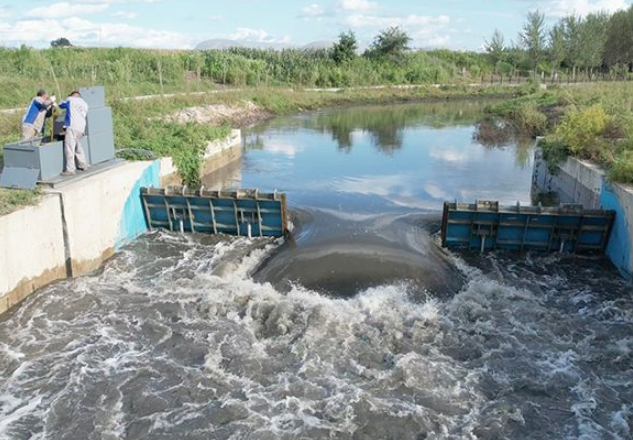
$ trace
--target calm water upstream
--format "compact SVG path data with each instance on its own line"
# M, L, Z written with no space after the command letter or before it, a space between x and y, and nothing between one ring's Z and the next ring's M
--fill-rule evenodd
M98 273L45 288L0 320L0 439L540 439L631 439L633 426L633 305L629 287L604 259L554 255L457 255L438 249L436 233L443 200L495 199L507 203L529 203L533 142L519 139L486 145L474 140L483 103L460 102L336 109L274 120L245 132L245 157L237 164L206 178L206 187L255 187L288 192L294 227L293 237L283 242L154 233L125 248Z

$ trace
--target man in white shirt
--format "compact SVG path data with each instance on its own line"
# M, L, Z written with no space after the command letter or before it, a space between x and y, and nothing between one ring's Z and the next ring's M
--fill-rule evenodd
M64 149L65 161L65 170L63 175L73 175L77 169L84 171L88 169L84 151L81 143L85 132L86 124L86 118L88 111L88 104L82 99L81 95L78 91L74 91L58 106L66 111L64 123L65 133Z

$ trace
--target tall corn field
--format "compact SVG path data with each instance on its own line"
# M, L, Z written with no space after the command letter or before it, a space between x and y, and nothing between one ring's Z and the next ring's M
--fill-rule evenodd
M220 87L344 87L401 84L422 84L470 81L491 70L484 55L475 53L443 51L411 52L400 62L359 57L345 64L336 65L327 49L304 50L288 49L280 51L238 48L228 50L190 51L176 51L118 48L64 48L40 50L23 47L18 49L0 48L0 108L21 105L41 86L63 96L78 87L101 84L108 86L108 93L111 98L148 94L203 91Z

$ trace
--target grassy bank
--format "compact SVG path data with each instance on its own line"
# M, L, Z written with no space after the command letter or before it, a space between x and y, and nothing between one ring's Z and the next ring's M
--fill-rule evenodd
M109 103L113 109L115 124L115 141L118 149L144 147L163 156L166 152L160 141L166 124L148 123L148 120L160 117L175 111L195 106L221 104L233 106L240 106L247 102L253 102L270 115L284 115L331 106L411 102L429 100L458 99L474 99L486 97L509 97L528 94L534 91L533 86L509 87L500 85L476 87L465 85L439 86L423 86L413 89L386 88L382 89L349 89L338 92L317 92L298 90L294 91L284 88L248 88L235 92L225 92L197 95L184 95L140 101L130 101L121 99L110 93L110 87L106 90ZM5 144L19 139L22 113L9 114L0 113L0 143ZM233 125L235 121L225 120L225 125ZM224 132L217 132L212 138L220 137ZM178 129L172 125L171 129Z
M438 88L429 86L412 89L384 89L344 90L334 93L323 93L272 88L255 88L234 92L181 96L138 102L126 100L113 100L111 104L113 108L115 121L115 141L118 149L143 149L152 151L158 156L173 156L185 183L193 187L199 184L201 156L207 141L225 137L231 127L239 125L239 110L235 119L220 120L217 127L194 123L182 124L165 121L163 117L183 109L202 106L217 105L246 108L246 103L254 103L260 110L259 119L334 106L408 102L428 100L457 99L514 95L528 92L532 90L529 86L511 89L499 86L481 87L470 87L463 84ZM249 123L258 122L250 118Z
M227 136L231 127L235 126L235 120L227 119L214 126L199 124L181 124L164 120L164 116L184 109L208 105L224 105L234 107L246 107L246 103L254 103L261 110L260 119L329 107L348 105L381 104L498 97L508 97L528 94L534 91L533 86L512 87L498 86L471 87L464 84L441 87L425 86L413 89L401 89L397 88L344 90L332 93L288 90L279 88L250 88L235 92L227 92L199 95L185 95L141 101L122 100L108 94L108 99L113 111L115 130L115 143L118 150L148 150L158 157L172 156L181 175L186 183L193 187L199 182L202 156L208 142ZM0 114L0 142L4 143L19 139L21 114ZM0 206L6 206L4 213L18 206L33 203L28 193L5 190L0 192ZM131 159L147 157L140 154L132 152L125 155Z
M487 110L490 115L501 118L521 131L526 132L534 136L546 136L541 144L546 157L552 166L570 156L591 160L606 168L610 181L633 184L633 84L627 83L589 84L581 87L551 87L546 91L542 91L490 106Z

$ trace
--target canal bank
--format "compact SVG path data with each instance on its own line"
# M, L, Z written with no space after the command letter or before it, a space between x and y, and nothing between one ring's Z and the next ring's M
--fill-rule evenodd
M533 179L534 188L541 193L556 193L561 203L569 203L580 204L589 209L601 209L612 210L616 212L616 217L606 253L611 261L627 279L633 279L633 262L632 251L633 229L633 186L607 182L605 171L595 164L591 162L569 157L552 172L545 161L541 150L537 149L535 153L535 161Z
M36 290L56 280L80 276L99 268L124 245L137 238L147 230L140 200L140 188L144 186L159 186L177 183L177 171L170 157L152 161L122 162L106 170L53 190L46 190L39 205L24 208L0 218L0 241L3 245L0 251L0 315L26 298ZM241 156L241 135L239 130L233 130L226 139L210 143L205 154L205 171L210 172L221 169Z

